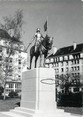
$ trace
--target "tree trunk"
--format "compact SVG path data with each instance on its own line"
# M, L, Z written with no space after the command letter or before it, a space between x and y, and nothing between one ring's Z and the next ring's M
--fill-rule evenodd
M5 101L6 97L6 89L5 91L6 87L6 83L4 83L4 98L3 98Z
M6 97L6 84L7 74L6 72L6 76L4 80L4 96L3 98L5 101Z

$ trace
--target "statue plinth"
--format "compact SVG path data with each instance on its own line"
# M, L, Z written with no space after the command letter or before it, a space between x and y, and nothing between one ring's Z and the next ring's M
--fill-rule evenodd
M56 101L55 96L55 87L54 83L55 84L54 80L55 78L55 74L54 69L50 68L35 68L33 69L32 69L23 73L22 76L22 91L21 106L22 108L26 108L30 115L32 115L29 117L55 117L56 113L56 104L55 99Z

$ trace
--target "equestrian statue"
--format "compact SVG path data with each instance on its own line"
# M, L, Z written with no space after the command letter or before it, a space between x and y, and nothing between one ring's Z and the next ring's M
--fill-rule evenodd
M37 29L33 39L32 40L32 41L35 40L35 44L30 48L30 68L31 70L32 60L35 55L35 69L36 67L37 62L39 55L40 57L40 67L42 67L42 55L44 55L44 63L45 61L45 60L48 54L48 51L51 50L53 42L53 38L49 37L46 33L46 35L44 38L43 36L40 32L40 30L38 27Z

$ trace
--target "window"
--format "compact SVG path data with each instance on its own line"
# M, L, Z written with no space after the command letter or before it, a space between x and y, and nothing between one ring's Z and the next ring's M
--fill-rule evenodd
M76 60L76 64L79 64L79 60Z
M52 64L50 64L50 69L52 66Z
M74 67L74 72L76 69L76 67Z
M83 53L80 53L80 57L83 58Z
M56 78L60 77L58 76L60 75L55 75Z
M56 61L58 61L58 58L56 58Z
M57 60L57 58L55 58L55 63Z
M9 76L12 76L12 73L10 73Z
M46 63L49 63L49 59L46 59Z
M6 45L7 47L8 42L6 41L5 40L4 45Z
M74 73L72 73L72 76L74 76Z
M79 64L79 60L72 60L72 63L71 61L72 65L77 64Z
M8 57L6 57L5 60L5 62L8 62Z
M6 65L6 69L8 69L8 65Z
M21 64L21 60L19 58L18 63Z
M60 65L57 63L55 63L55 66L58 67Z
M65 63L61 62L61 66L65 65L63 64Z
M73 56L71 55L68 57L71 59L73 59Z
M0 56L0 61L2 61L2 56Z
M55 63L54 62L53 67L55 67Z
M77 61L73 60L72 64L76 64L76 62Z
M49 65L47 64L44 65L46 66L44 67L49 68Z
M80 54L77 54L77 58L80 58Z
M2 52L2 47L0 45L0 52Z
M63 61L63 57L60 57L60 61Z
M21 67L18 67L19 72L21 72Z
M57 57L56 59L57 63L59 61L59 57Z
M68 73L67 75L66 73L66 77L69 77Z
M68 66L67 68L66 66L66 72L70 71L69 70Z
M71 70L74 71L74 69L75 68L71 67Z
M9 66L9 69L12 69L12 66Z
M58 61L60 61L60 57L58 57Z
M6 51L7 54L9 54L9 48L7 48Z
M78 92L79 90L79 88L74 88L74 92Z
M76 68L77 71L81 69L80 68L78 65Z
M10 62L12 62L12 58L10 58Z
M58 73L59 71L59 69L55 69L55 73Z
M61 68L61 72L64 72L64 70L65 69Z
M54 62L54 59L52 57L50 61L53 62Z
M19 78L22 76L18 75Z
M68 56L64 56L64 60L68 60Z
M9 86L9 88L13 88L13 84L10 83Z
M68 61L65 62L67 67L68 64Z

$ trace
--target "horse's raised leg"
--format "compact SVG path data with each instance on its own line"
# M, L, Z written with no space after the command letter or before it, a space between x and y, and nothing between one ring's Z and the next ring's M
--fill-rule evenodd
M36 68L38 56L36 56L35 59L35 68Z
M44 55L44 60L43 65L45 68L45 63L47 55L47 51Z

